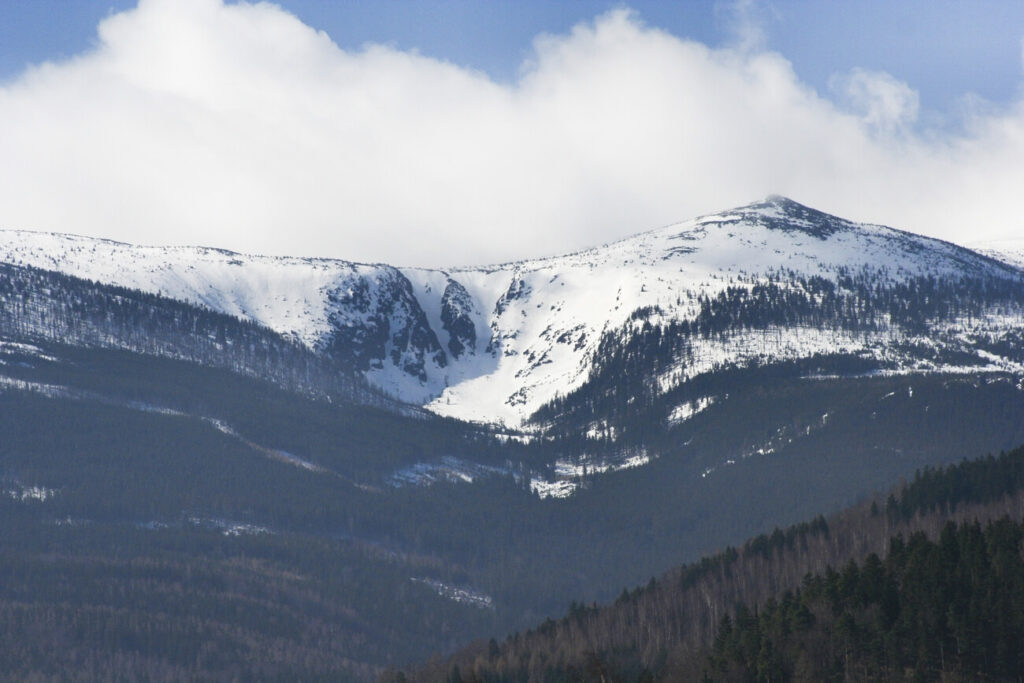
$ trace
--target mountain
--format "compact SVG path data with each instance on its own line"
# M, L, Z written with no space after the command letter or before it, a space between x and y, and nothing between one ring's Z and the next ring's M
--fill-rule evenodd
M871 308L870 297L925 283L963 289L970 282L1019 288L1023 277L1017 268L954 245L879 226L857 224L824 214L780 196L639 235L612 244L564 256L487 267L438 270L359 264L333 260L247 256L215 249L142 247L68 235L7 231L0 242L0 261L57 271L102 283L129 287L198 305L262 325L321 354L345 362L381 390L405 402L425 406L438 414L519 428L552 400L578 389L591 378L595 353L612 338L619 345L626 329L696 320L723 297L780 292L815 300L826 293L839 304ZM837 320L841 310L810 325L768 318L761 324L741 320L742 328L694 339L686 354L647 380L667 390L687 379L727 363L770 362L835 352L872 356L897 371L963 366L963 361L931 360L893 345L927 335L940 348L968 352L980 366L1002 369L1019 368L1019 360L977 347L979 338L999 340L1022 321L1018 305L1003 313L998 299L981 301L981 316L969 318L958 310L925 311L927 328L914 335L901 328L892 309L855 325Z
M88 665L98 679L128 667L137 678L370 678L384 668L451 651L476 637L523 629L564 611L568 599L608 602L627 587L730 543L848 505L924 468L1024 444L1022 272L1010 264L953 245L881 227L849 223L779 197L575 254L486 268L416 269L318 259L256 257L209 249L140 247L79 237L10 231L0 233L0 625L25 636L9 645L23 679ZM144 622L146 638L111 638ZM57 634L46 628L57 619L70 626Z

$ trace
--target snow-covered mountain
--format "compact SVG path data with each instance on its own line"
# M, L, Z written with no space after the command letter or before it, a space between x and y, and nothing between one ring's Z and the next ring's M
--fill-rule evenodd
M315 350L349 362L373 384L399 398L448 416L519 426L544 404L583 385L590 377L595 354L608 334L628 334L631 327L697 319L715 297L770 283L815 297L806 282L827 282L839 287L895 287L916 281L1024 283L1024 275L1017 267L965 248L881 226L857 224L824 214L780 196L648 232L604 246L564 256L485 267L438 270L359 264L336 260L250 256L215 249L145 247L69 235L15 231L0 232L0 261L41 268L166 296L260 323ZM889 325L868 330L822 324L815 329L766 323L758 328L697 338L685 362L649 379L662 389L723 364L805 357L821 352L868 353L911 364L892 349L892 341L907 342L907 334ZM1015 307L1002 305L963 317L953 312L928 324L968 346L982 335L999 337L1024 328L1024 319ZM1017 359L986 350L982 360L994 369L1018 368ZM931 362L930 369L942 369L942 360Z

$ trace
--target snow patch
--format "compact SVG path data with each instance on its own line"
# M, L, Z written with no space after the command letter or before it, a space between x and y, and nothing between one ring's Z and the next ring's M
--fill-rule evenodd
M675 426L684 422L711 406L715 401L715 397L701 397L703 398L685 402L675 407L670 413L667 420L669 426Z
M195 526L207 529L217 530L226 536L231 536L236 537L272 534L275 533L268 528L263 526L247 523L238 522L219 518L209 518L193 516L188 518L189 523Z
M530 491L542 499L549 498L567 498L574 494L579 487L579 483L571 480L561 480L551 481L541 478L532 478L530 482Z
M438 482L471 483L480 478L491 476L507 475L511 473L511 468L506 466L500 467L475 463L450 456L446 456L435 462L421 462L400 470L391 475L388 480L389 484L395 487L410 485L428 486Z
M60 359L45 352L40 348L31 344L22 343L0 340L0 354L8 354L12 355L16 354L38 358L42 360L53 362L59 362Z
M433 590L437 594L455 602L483 609L494 609L494 602L492 597L474 589L445 583L434 579L424 578L411 578L412 582L426 586Z
M57 493L57 489L34 485L26 485L19 482L12 482L2 492L5 496L17 501L23 502L32 501L44 502L54 497Z
M589 477L641 467L651 462L652 458L648 452L642 448L627 451L614 458L598 459L586 456L574 459L557 459L553 465L551 476L533 473L530 480L530 491L541 498L566 498L574 494L583 486Z

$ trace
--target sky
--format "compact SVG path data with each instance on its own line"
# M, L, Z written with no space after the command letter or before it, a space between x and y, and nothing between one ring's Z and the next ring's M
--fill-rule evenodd
M877 222L961 243L1024 237L1024 2L1014 0L632 2L496 0L351 1L283 0L275 4L195 0L0 0L0 227L69 232L147 244L199 244L255 253L303 255L436 267L490 263L573 251L776 194L855 220Z

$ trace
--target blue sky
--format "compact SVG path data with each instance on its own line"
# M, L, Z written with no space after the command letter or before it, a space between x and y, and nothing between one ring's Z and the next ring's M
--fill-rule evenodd
M857 67L885 71L915 87L921 95L922 106L930 110L948 110L967 92L1003 104L1020 92L1024 28L1024 2L1014 0L777 0L754 5L754 15L764 31L766 46L789 59L802 79L825 92L830 75ZM389 44L484 71L496 80L514 81L536 34L562 33L615 7L631 7L646 24L713 46L733 41L736 15L732 2L647 0L625 3L591 0L556 2L549 0L362 0L282 0L276 3L312 27L325 31L341 48L358 48L368 42ZM23 70L26 64L75 56L95 43L97 23L108 14L135 6L135 0L2 0L3 16L0 29L0 78L10 79Z
M1017 197L1024 178L1024 3L1018 0L632 2L507 0L434 2L290 0L259 6L218 0L115 0L0 0L0 226L82 233L148 243L202 243L249 251L308 254L431 265L502 260L579 248L776 193L852 218L886 223L955 241L1024 237Z

